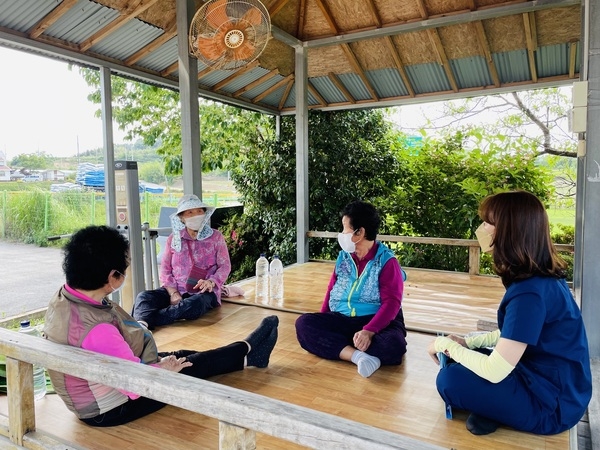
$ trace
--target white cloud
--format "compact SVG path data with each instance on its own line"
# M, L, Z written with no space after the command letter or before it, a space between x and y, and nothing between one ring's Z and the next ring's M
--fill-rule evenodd
M55 156L72 156L77 154L78 146L81 152L103 146L101 120L94 117L94 111L100 107L86 99L91 90L80 75L77 66L69 71L67 63L10 49L0 47L0 60L4 69L0 74L0 150L5 152L8 160L19 154L42 152ZM114 125L115 141L122 142L122 134Z

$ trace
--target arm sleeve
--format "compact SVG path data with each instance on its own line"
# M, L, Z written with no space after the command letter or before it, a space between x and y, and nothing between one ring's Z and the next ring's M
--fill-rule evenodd
M475 349L479 348L492 347L496 345L500 337L500 330L496 330L488 333L483 333L477 334L470 336L465 337L465 341L469 349Z
M330 311L329 304L330 293L337 279L337 275L336 275L335 271L334 271L331 276L327 289L325 297L320 312L328 312Z
M370 322L363 327L365 330L377 333L386 328L397 315L400 310L403 292L403 279L399 264L395 258L391 258L383 267L379 276L379 287L381 302L381 306Z
M101 323L92 328L80 346L84 349L107 355L116 357L139 363L141 359L134 355L130 347L116 327L107 323ZM119 389L120 392L132 399L138 399L140 395Z
M220 232L216 231L214 233L218 235L216 244L215 242L216 252L217 271L211 276L208 278L214 281L218 286L222 287L229 275L231 270L231 266L230 259L227 247L225 240L223 236Z
M467 349L456 342L446 337L438 337L435 341L435 350L438 352L448 352L450 357L482 378L493 383L498 383L506 378L512 371L515 367L511 365L495 350L488 356L473 350Z
M171 247L171 243L173 238L172 234L168 236L165 246L164 254L161 261L160 268L160 277L161 285L165 287L172 287L177 288L177 283L173 275L172 268L172 264L173 250Z

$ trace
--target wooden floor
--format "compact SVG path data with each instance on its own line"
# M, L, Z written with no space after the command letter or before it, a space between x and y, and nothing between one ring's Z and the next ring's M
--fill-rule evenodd
M285 300L277 305L253 305L252 279L238 284L246 289L246 297L224 302L222 307L193 322L181 322L156 330L154 335L161 351L185 348L208 349L241 339L267 315L276 314L280 317L279 339L267 369L250 368L243 371L216 377L215 382L329 413L449 448L460 450L500 449L527 449L568 450L568 433L544 437L502 428L492 435L481 437L472 436L465 428L466 414L457 411L452 421L445 419L443 404L435 388L435 378L438 369L426 353L426 347L434 336L421 332L409 332L407 354L402 365L382 367L369 379L362 378L351 363L324 360L309 354L300 348L296 340L294 324L298 313L273 309L290 308L297 311L314 311L319 309L332 266L324 263L311 263L299 266L292 266L285 271ZM56 395L49 395L36 403L37 428L86 449L218 449L218 425L215 420L169 406L152 415L121 427L97 429L81 424L66 408ZM468 275L409 270L404 303L407 324L414 329L471 331L480 318L495 320L494 311L503 290L497 280L485 278L473 280ZM259 434L257 448L278 450L302 448L294 444ZM6 397L0 399L0 414L7 415Z

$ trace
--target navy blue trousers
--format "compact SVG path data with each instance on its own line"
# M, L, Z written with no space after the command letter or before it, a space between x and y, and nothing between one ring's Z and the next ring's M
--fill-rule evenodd
M350 346L354 347L353 340L354 334L362 329L373 317L373 315L354 317L350 317L334 312L302 314L295 322L297 338L302 348L309 352L325 359L336 360L340 359L339 355L343 348ZM380 359L383 365L397 365L401 364L403 356L406 352L406 330L401 309L396 318L384 329L373 336L372 342L366 353Z
M440 370L436 380L437 389L444 401L453 407L471 412L496 421L520 431L525 431L537 434L554 434L564 431L560 426L556 418L556 411L548 411L531 393L518 373L514 371L499 383L494 384L480 377L473 372L458 363L452 363Z
M167 290L163 287L159 288L160 289L144 291L138 294L135 300L132 315L136 320L142 320L146 322L151 330L158 326L163 326L171 324L178 320L193 320L197 319L213 308L220 306L214 293L183 294L183 299L176 305L170 305L170 296Z

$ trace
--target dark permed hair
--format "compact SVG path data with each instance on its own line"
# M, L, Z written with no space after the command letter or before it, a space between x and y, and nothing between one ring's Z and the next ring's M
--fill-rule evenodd
M363 227L365 231L365 239L372 241L376 239L379 229L381 221L379 213L372 204L357 200L355 200L345 206L341 213L342 217L347 216L349 220L349 223L353 230L358 230Z
M92 290L99 289L107 283L110 272L114 270L124 274L129 264L129 242L117 229L105 226L89 226L74 233L69 241L65 246L63 250L64 255L63 266L67 284L74 289Z

